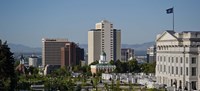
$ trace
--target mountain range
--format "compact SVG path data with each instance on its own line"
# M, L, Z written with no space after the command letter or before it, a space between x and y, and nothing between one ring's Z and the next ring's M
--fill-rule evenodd
M17 53L37 53L41 54L42 50L43 49L39 47L35 48L34 48L20 44L15 44L11 43L7 45L11 48L11 50L12 52ZM122 48L133 48L135 50L135 54L139 56L143 56L146 55L146 49L151 46L155 44L155 42L145 42L147 43L137 44L122 44ZM82 49L83 47L86 52L88 48L88 45L86 44L79 44L79 45Z

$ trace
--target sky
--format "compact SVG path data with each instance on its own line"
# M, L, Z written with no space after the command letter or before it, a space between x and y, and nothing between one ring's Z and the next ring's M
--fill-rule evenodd
M172 30L172 14L166 14L166 9L174 7L175 30L176 32L189 31L200 31L200 0L0 0L0 39L9 43L21 44L32 47L41 47L42 45L41 38L65 38L71 41L81 44L87 44L87 36L88 30L95 28L95 24L103 20L107 20L113 23L113 27L117 29L121 29L121 42L124 44L138 44L155 41L156 35L161 33L167 30Z

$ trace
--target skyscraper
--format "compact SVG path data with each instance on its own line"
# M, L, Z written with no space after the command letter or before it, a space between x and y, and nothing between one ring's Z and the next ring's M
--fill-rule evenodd
M93 63L91 62L98 61L100 59L99 56L101 53L101 52L105 52L107 55L107 59L108 61L113 60L115 61L119 59L120 61L121 57L121 31L116 29L113 29L113 24L106 20L104 20L99 23L96 23L96 28L89 31L88 32L88 64Z

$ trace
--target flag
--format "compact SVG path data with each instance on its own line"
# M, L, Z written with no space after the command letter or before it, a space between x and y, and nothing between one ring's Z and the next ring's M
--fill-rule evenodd
M167 15L168 14L173 13L173 8L170 8L166 10Z

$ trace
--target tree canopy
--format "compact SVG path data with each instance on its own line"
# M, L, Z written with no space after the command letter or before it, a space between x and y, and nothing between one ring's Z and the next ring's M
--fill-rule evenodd
M7 44L7 42L2 43L1 39L0 41L0 84L4 85L3 86L3 90L14 90L14 89L16 82L16 77L14 69L14 61L13 54L10 50L10 49ZM1 88L0 90L2 90Z

